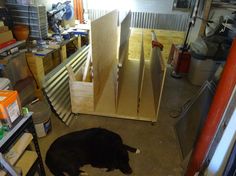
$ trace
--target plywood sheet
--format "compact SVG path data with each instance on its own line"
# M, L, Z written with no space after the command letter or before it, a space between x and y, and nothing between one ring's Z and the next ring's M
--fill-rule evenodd
M143 44L143 34L142 37L141 47L140 56L140 60L139 69L139 73L138 88L138 103L137 107L139 107L139 102L141 98L142 89L143 85L144 76L145 66L144 51Z
M95 112L98 114L115 114L116 112L116 101L115 103L116 95L115 93L116 89L116 84L115 84L117 76L117 72L115 68L116 68L116 64L114 63L111 70L110 71L108 79L106 82L100 97L98 101L97 105L95 108Z
M162 92L163 87L165 78L165 70L166 70L164 62L162 58L162 56L161 51L159 47L153 47L152 50L151 54L150 67L152 83L154 95L154 102L156 111L156 115L158 113L158 109L159 109ZM153 32L152 34L153 40L157 41L155 33Z
M119 56L119 64L122 65L124 61L125 58L126 60L126 57L121 57L126 54L123 53L126 52L126 48L128 41L129 43L130 31L131 16L131 12L129 12L125 18L123 20L120 25L120 39Z
M136 117L137 115L138 90L139 66L139 60L128 60L125 64L123 68L124 69L123 76L122 85L120 88L120 95L118 105L117 114L122 115L124 115Z
M127 63L128 59L128 42L127 42L122 53L120 54L123 54L119 56L122 57L124 62L121 64L123 65L119 64L118 63L117 74L117 83L116 87L117 85L116 90L117 88L116 93L116 105L118 106L119 101L120 97L121 88L123 84L124 76L124 68Z
M93 77L94 87L94 100L95 108L101 96L104 91L105 85L112 85L109 83L107 84L108 79L114 62L117 58L117 28L118 12L115 10L91 22L91 37L92 55L93 69L93 73L94 79ZM109 97L107 95L107 99L111 99L115 96ZM107 87L107 89L112 89L114 86L114 84L111 88ZM113 100L108 100L111 101L115 101L115 99ZM111 92L111 90L107 91Z
M130 52L130 58L137 58L137 54L139 51L139 44L141 41L140 36L142 35L142 31L143 29L144 37L144 50L145 56L144 56L146 60L150 59L151 53L151 42L152 38L151 37L151 33L152 29L145 29L135 28L131 28L130 43L129 54ZM172 43L173 44L183 44L185 35L185 32L176 31L166 30L154 30L157 35L158 41L164 45L164 48L162 52L163 58L166 62L167 61L170 51Z
M150 61L146 61L145 64L145 70L144 77L143 86L141 94L139 109L138 119L145 119L148 121L156 121L156 115L155 110L153 89L151 77L150 66Z

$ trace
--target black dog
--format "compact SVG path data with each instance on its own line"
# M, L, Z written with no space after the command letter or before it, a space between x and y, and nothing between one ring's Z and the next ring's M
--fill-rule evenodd
M65 176L64 172L72 176L77 176L84 172L79 169L79 168L86 164L90 164L94 167L103 168L107 168L107 171L111 171L115 169L118 169L125 174L131 174L132 170L129 164L129 157L127 151L139 153L140 151L137 149L124 144L123 143L121 137L117 134L108 130L100 128L94 128L70 133L60 137L54 141L47 152L46 157L46 164L52 173L56 176Z

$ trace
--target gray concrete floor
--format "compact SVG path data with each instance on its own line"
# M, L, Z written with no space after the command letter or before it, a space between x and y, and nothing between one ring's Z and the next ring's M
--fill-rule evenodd
M66 133L77 130L80 130L93 127L102 127L113 131L121 135L125 143L138 148L141 150L141 154L136 154L130 153L130 164L133 170L133 175L138 176L178 176L183 175L182 158L177 138L173 127L179 118L170 117L170 113L174 110L179 110L185 102L194 95L199 88L190 84L186 78L178 79L174 79L170 77L170 69L168 72L164 89L160 112L158 121L153 125L149 122L128 120L106 117L87 115L79 115L69 127L64 125L54 114L51 118L52 126L52 131L45 137L39 139L39 142L43 159L44 161L46 152L52 142L58 137ZM92 168L91 166L86 166L82 169L87 172L91 176L122 176L123 174L118 170L107 172L101 169ZM45 169L48 176L52 175L45 164Z

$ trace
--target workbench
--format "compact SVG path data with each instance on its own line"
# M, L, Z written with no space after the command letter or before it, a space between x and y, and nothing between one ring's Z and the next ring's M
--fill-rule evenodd
M22 175L30 175L28 176L34 175L37 171L40 176L45 176L45 172L42 159L37 137L32 118L32 112L29 112L27 115L23 116L21 120L9 131L5 133L3 138L0 141L0 151L5 157L6 159L8 153L13 151L16 152L12 158L10 157L8 161L11 165L13 162L15 166L20 167L23 173ZM34 151L28 150L28 147L33 143ZM6 175L6 173L2 170L0 170L0 175ZM23 138L28 140L22 140ZM12 148L14 149L11 151L11 147ZM18 158L13 158L16 157Z
M33 75L37 83L38 87L38 88L42 88L42 84L45 76L48 73L61 63L65 61L68 57L67 51L70 46L73 45L76 49L76 50L81 47L81 45L80 36L76 36L72 38L71 39L62 41L58 47L59 48L46 48L40 51L38 51L34 53L30 52L26 53L26 56L28 64Z

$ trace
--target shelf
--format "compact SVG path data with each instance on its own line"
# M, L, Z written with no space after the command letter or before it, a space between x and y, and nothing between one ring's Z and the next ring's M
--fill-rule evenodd
M11 165L15 165L15 164L19 159L24 152L27 147L30 143L32 141L33 137L31 133L24 133L20 138L13 146L5 155L5 157L7 160ZM6 174L2 169L0 172L0 176L2 176L6 175Z
M32 151L26 150L23 154L22 156L16 164L15 166L18 168L20 168L22 172L22 176L26 176L28 172L33 165L36 160L38 157L37 153L34 151Z

